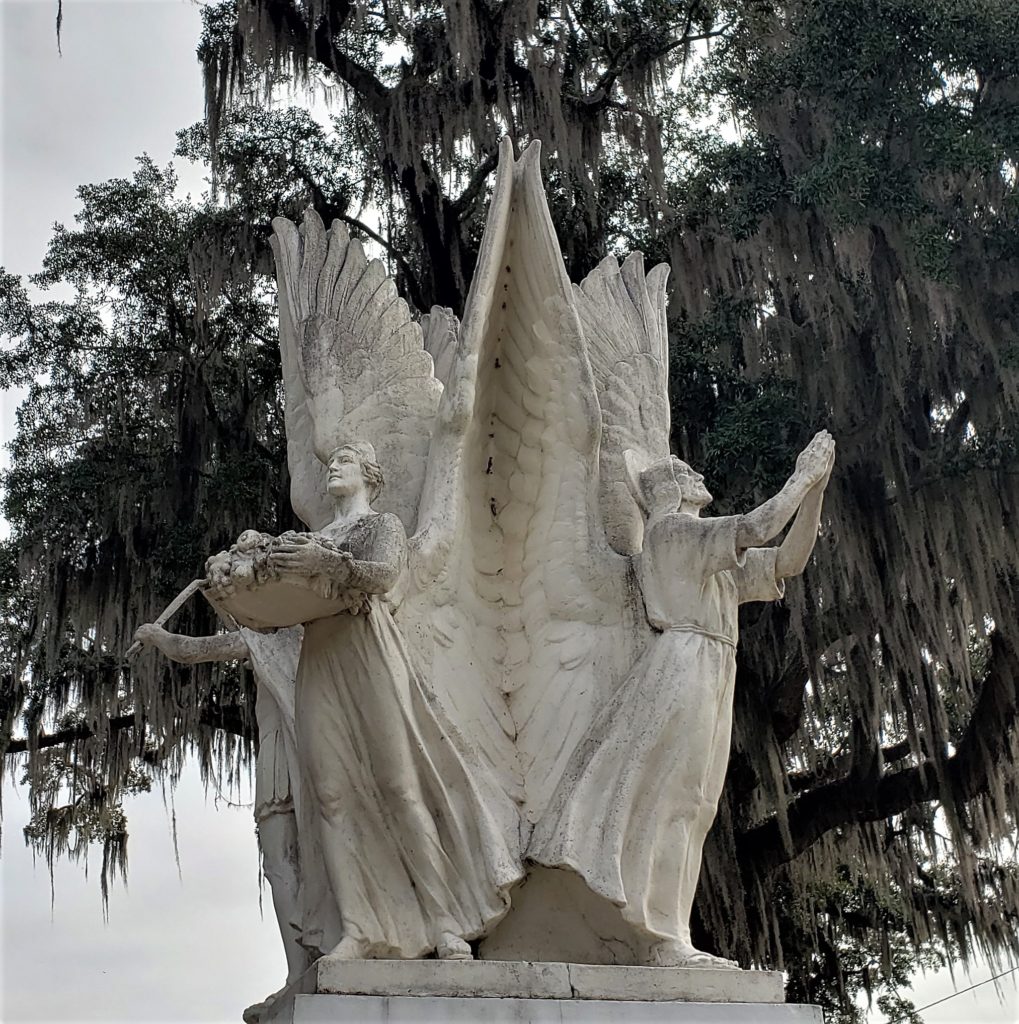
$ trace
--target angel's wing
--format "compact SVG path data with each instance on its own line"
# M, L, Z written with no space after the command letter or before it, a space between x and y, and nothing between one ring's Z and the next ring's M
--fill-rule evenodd
M490 765L503 788L519 799L523 789L514 742L515 729L502 686L502 668L498 659L498 608L478 598L473 572L474 542L470 526L474 517L467 491L468 480L477 469L478 439L488 429L479 421L477 387L480 355L492 312L501 300L498 293L513 191L513 149L508 139L502 143L500 163L478 259L461 326L450 311L436 306L422 321L425 343L444 388L432 438L417 532L410 538L407 589L396 618L437 699Z
M434 305L430 312L421 317L421 324L424 348L432 358L435 376L443 385L444 389L448 391L454 374L457 359L460 322L451 309Z
M434 645L435 656L451 668L468 661L472 678L451 696L468 718L488 720L488 736L498 724L516 761L529 818L535 820L601 702L632 665L648 630L630 564L605 542L598 500L598 455L602 426L595 381L584 347L583 332L544 195L535 142L515 161L504 152L478 269L458 340L458 356L470 385L471 413L459 456L461 471L454 477L459 532L437 592L448 597L418 622L441 623L446 635Z
M666 318L666 282L670 267L662 263L645 275L642 253L631 253L621 265L609 256L575 289L576 306L596 382L603 427L600 454L600 500L606 535L615 551L633 555L642 548L643 518L627 487L622 454L628 449L640 450L650 462L669 456L668 341Z
M416 529L418 508L424 482L431 434L443 385L434 376L432 359L424 347L421 326L411 320L408 308L379 260L368 261L360 243L337 221L327 233L318 215L308 210L300 229L284 218L274 219L272 244L276 257L279 287L281 351L286 395L286 424L293 507L312 530L322 528L331 518L325 490L324 460L341 443L358 440L371 441L387 480L376 506L399 515L409 534Z

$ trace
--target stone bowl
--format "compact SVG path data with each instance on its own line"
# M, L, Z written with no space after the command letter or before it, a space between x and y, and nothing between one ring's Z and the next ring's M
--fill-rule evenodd
M363 610L366 597L363 593L344 590L331 581L282 572L271 565L273 548L295 536L288 533L279 538L247 530L230 549L213 556L206 563L207 578L203 588L211 603L229 614L241 625L257 630L268 630L296 625L343 613Z

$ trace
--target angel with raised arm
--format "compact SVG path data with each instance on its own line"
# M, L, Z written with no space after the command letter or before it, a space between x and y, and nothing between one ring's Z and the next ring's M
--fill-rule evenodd
M798 458L795 472L777 495L749 514L704 519L699 514L712 500L701 475L673 455L650 462L632 449L624 453L632 494L646 518L638 572L648 619L656 633L627 677L603 707L575 752L532 837L527 856L537 863L576 870L592 890L620 907L624 919L654 938L649 963L662 966L737 967L735 963L695 949L690 939L690 918L705 838L714 820L725 777L731 734L739 603L781 599L785 578L803 572L817 535L823 493L834 463L834 441L822 430ZM795 516L792 527L781 545L762 548Z
M598 931L576 953L617 962L623 957L660 965L736 966L693 948L688 925L703 849L724 779L730 741L738 605L742 601L778 599L784 578L803 571L817 535L822 495L833 462L833 441L824 431L808 445L786 487L749 515L702 520L699 513L711 500L700 476L670 454L665 264L646 272L639 252L621 263L609 256L577 287L567 281L539 177L527 151L517 201L516 264L506 263L508 311L499 329L495 363L514 370L500 386L506 413L495 418L496 459L515 451L515 467L540 466L542 485L525 541L524 615L530 656L509 694L525 776L526 819L534 824L525 856L532 864L573 870L591 891L620 908L623 927L607 942ZM510 407L506 388L519 390L519 404L536 425ZM795 523L779 547L763 548L795 517ZM579 902L574 932L586 926ZM529 437L541 440L538 454L527 447Z
M263 634L244 628L210 636L194 637L171 632L154 623L140 625L134 638L137 643L154 648L173 661L187 665L212 662L245 661L251 664L256 686L255 716L258 729L258 747L255 765L254 810L263 873L268 882L287 961L286 985L296 981L309 966L314 952L302 943L300 902L301 874L315 872L307 848L303 851L298 827L299 781L294 732L294 690L301 644L301 628L294 627ZM243 1019L255 1022L272 1003L278 992L246 1010Z

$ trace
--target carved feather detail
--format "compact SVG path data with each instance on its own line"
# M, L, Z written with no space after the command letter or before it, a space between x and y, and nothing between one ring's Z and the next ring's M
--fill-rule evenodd
M324 473L313 462L323 463L339 444L356 440L371 441L383 470L390 470L376 508L398 514L409 534L414 532L426 470L428 450L442 388L433 371L432 359L424 347L421 327L411 319L409 309L379 260L368 261L360 241L351 239L345 225L336 221L327 233L315 211L308 210L300 229L284 218L274 220L273 247L277 262L280 302L280 332L286 394L288 449L294 507L313 530L321 528L326 511Z
M626 555L640 551L643 537L643 519L626 486L622 454L628 449L640 450L650 462L669 456L668 341L666 318L666 282L670 267L662 263L645 275L642 253L631 253L621 266L609 256L575 289L576 304L597 385L603 427L600 460L600 500L607 539L614 549Z
M668 450L668 410L665 395L664 268L645 275L640 257L604 263L577 289L568 280L541 181L537 143L514 161L511 143L504 141L490 212L462 324L447 310L436 308L416 326L379 263L370 263L340 224L327 233L311 213L300 230L286 220L275 221L288 440L294 506L312 529L320 528L324 478L320 462L341 441L358 438L373 442L388 480L377 507L400 514L412 538L397 620L437 699L535 821L540 814L577 743L609 693L626 675L650 634L632 564L606 540L607 495L623 484L622 447Z

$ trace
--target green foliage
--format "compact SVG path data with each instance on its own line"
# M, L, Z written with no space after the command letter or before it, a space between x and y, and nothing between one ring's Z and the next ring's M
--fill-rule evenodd
M894 1017L921 1024L913 1003L900 992L911 988L914 976L920 970L927 972L943 967L958 952L949 944L930 940L918 942L911 940L906 900L899 893L880 891L871 880L843 865L828 879L797 893L787 890L781 893L781 922L786 934L787 967L793 980L786 997L790 1000L824 1006L826 1020L838 1024L865 1024L874 1005L889 1019Z
M233 539L254 513L275 530L290 526L273 302L267 281L231 255L218 261L250 227L230 210L177 198L175 175L143 157L133 177L80 188L81 209L74 229L57 226L41 273L31 280L41 297L32 303L22 282L5 275L1 330L12 341L5 358L5 383L28 383L3 487L3 513L11 524L11 542L3 547L4 647L11 673L4 678L4 721L9 735L18 714L28 734L80 727L68 756L42 750L29 756L34 820L26 835L50 856L63 851L79 854L93 840L104 844L104 880L123 858L119 794L132 791L139 763L175 773L185 747L195 742L207 768L227 764L244 749L212 738L200 725L221 702L238 702L248 723L253 718L246 683L197 671L190 686L179 673L153 665L124 673L122 657L134 625L152 618L201 567L204 555ZM215 628L212 613L195 603L180 614L183 625L201 631ZM60 787L72 794L68 803L56 803Z
M743 324L755 314L752 306L723 294L702 318L674 322L670 336L670 398L675 446L703 470L713 492L723 498L715 513L746 510L760 494L775 492L784 482L799 450L798 443L810 427L802 418L802 400L793 381L770 370L752 380L731 356L740 349Z

